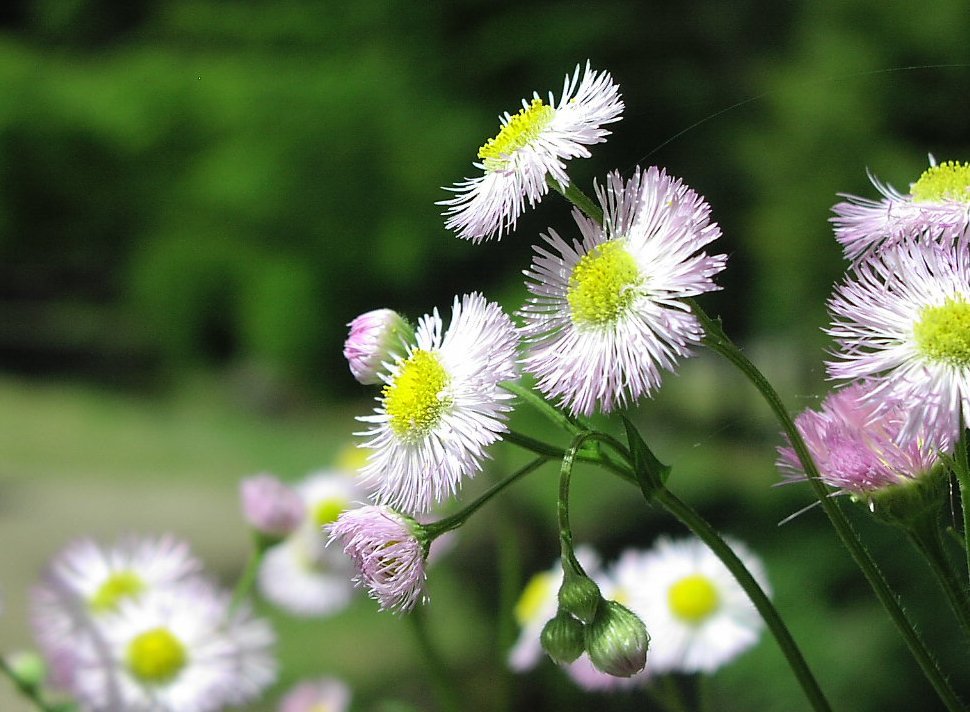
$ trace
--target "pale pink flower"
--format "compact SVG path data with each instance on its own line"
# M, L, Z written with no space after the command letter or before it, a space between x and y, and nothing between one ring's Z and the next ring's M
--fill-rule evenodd
M281 700L277 712L345 712L349 710L352 696L350 689L344 682L335 678L322 678L316 680L302 682L291 689Z
M350 332L345 342L343 352L354 378L359 382L366 385L374 385L382 382L382 375L387 373L386 364L392 360L395 354L403 353L414 336L413 329L401 315L391 309L377 309L360 315L349 323Z
M240 484L240 491L243 514L248 524L255 530L263 534L274 537L286 536L295 530L303 520L305 513L305 507L303 501L297 492L274 476L269 474L260 474L243 479Z

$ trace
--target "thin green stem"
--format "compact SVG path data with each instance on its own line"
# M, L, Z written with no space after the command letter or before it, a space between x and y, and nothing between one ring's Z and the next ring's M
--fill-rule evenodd
M257 533L246 564L234 588L229 609L230 616L235 612L252 590L264 554L269 544Z
M411 621L413 631L433 685L440 709L444 712L459 712L463 709L457 689L452 685L456 677L448 670L443 657L439 653L432 641L428 628L424 608L418 607L406 617Z
M29 700L42 712L59 712L65 708L61 706L51 704L46 702L43 697L40 689L35 685L29 684L22 680L10 666L4 656L0 655L0 669L11 681L23 697Z
M701 515L663 486L655 492L654 499L699 537L718 557L732 574L753 603L780 647L814 710L832 710L810 670L800 650L778 612L757 581L718 533Z
M572 434L576 434L586 428L576 420L552 405L532 390L516 382L502 382L500 387L528 403L543 415L559 427Z
M574 552L571 528L569 517L569 493L572 471L576 455L586 440L592 437L592 433L583 433L576 436L563 456L560 471L560 477L559 496L557 506L562 561L564 568L568 567L576 575L585 577L586 573L576 558Z
M543 442L515 431L511 431L505 434L504 439L509 442L548 459L562 460L566 452L563 448ZM581 452L576 454L575 460L579 462L598 464L624 479L631 480L631 476L628 470L622 465L603 453L591 454ZM594 431L583 431L590 434L592 438L606 442L612 441L617 446L624 447L610 436L603 433L598 433Z
M603 211L599 206L572 182L567 186L563 186L550 175L547 179L547 184L587 216L602 225L603 219Z
M516 481L534 471L550 459L545 456L540 456L535 459L506 478L495 484L475 500L458 512L454 514L423 526L425 533L430 541L446 532L462 526L466 520L493 497Z
M970 638L970 603L966 586L953 569L944 549L941 535L937 522L933 519L907 529L907 533L912 543L928 562L947 598L965 634Z
M899 631L924 674L949 710L965 709L905 613L882 573L823 481L807 446L780 398L766 378L726 336L718 323L713 320L692 300L687 300L705 331L704 343L736 366L755 386L778 419L800 461L815 495L844 545L863 573Z

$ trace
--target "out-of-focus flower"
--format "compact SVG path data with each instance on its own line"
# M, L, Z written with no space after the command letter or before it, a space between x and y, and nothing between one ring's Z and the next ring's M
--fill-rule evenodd
M931 157L931 165L911 187L909 193L903 194L870 174L870 180L883 197L878 201L850 195L843 195L847 200L834 205L835 217L831 219L835 226L835 238L843 246L846 259L857 262L875 254L882 248L896 245L904 241L929 240L952 240L964 232L970 225L970 164L951 161L936 164Z
M556 398L574 414L591 415L597 408L605 413L627 405L661 386L661 369L674 370L677 359L689 356L704 334L701 325L682 299L718 289L712 278L726 267L726 255L710 255L700 250L721 235L718 225L710 221L710 207L696 192L655 166L641 172L639 168L628 182L616 171L608 176L605 188L595 189L604 211L603 226L575 210L573 214L584 240L567 243L554 231L544 238L548 246L537 246L526 286L533 295L522 309L524 341L529 345L523 368L537 377L537 386L547 397Z
M628 597L627 604L647 625L651 636L648 669L651 674L713 672L758 642L764 623L741 587L713 552L698 539L672 540L664 537L659 539L651 550L644 552L631 550L623 553L611 570L612 577ZM730 546L763 588L767 589L766 578L760 561L741 544L729 541Z
M936 442L955 442L962 412L963 423L970 423L970 235L964 234L955 244L943 245L932 243L907 243L885 249L861 264L837 287L828 305L834 321L827 331L840 346L827 366L830 378L873 381L867 397L873 402L902 404L904 420L898 436L900 443L910 440L922 432Z
M409 514L421 513L455 493L465 477L472 477L480 471L487 446L499 440L507 428L510 394L501 389L499 383L516 378L515 360L518 335L510 319L495 302L488 302L481 294L473 293L454 300L451 325L446 333L437 310L419 320L415 342L404 357L395 358L373 415L358 418L370 425L363 446L371 450L367 465L361 471L362 480L372 489L377 502Z
M299 683L288 692L280 702L277 712L345 712L349 710L352 697L350 688L343 682L335 678L322 678L317 680Z
M271 474L260 474L243 479L240 484L240 491L243 513L248 524L256 531L270 537L283 537L294 531L301 523L305 514L305 507L302 499L294 490Z
M527 200L531 208L548 192L547 176L567 187L570 181L565 169L565 160L591 156L587 146L602 142L610 132L602 126L620 119L623 108L618 87L607 72L592 72L588 62L582 74L578 65L571 78L567 74L558 104L550 91L547 104L535 93L531 102L523 101L523 108L513 115L506 113L501 118L501 130L497 136L487 141L478 151L480 161L473 164L484 173L445 189L456 193L456 197L437 203L446 206L446 228L456 231L459 237L478 242L502 235L514 228Z
M424 599L426 544L419 539L420 525L415 521L387 507L370 505L344 511L329 528L330 542L337 542L354 563L357 573L353 580L356 584L367 588L372 598L379 602L381 610L390 609L405 612Z
M343 352L354 378L359 382L366 385L380 384L387 372L385 364L391 362L395 355L403 354L406 350L406 345L414 339L414 330L401 315L391 309L378 309L360 315L348 324L350 332L345 342Z
M97 635L79 639L73 652L75 669L70 691L86 711L101 712L207 712L252 701L276 678L276 663L271 650L276 639L267 622L252 617L244 607L230 614L230 596L199 579L171 589L152 591L137 599L126 599L120 602L116 610L99 621Z

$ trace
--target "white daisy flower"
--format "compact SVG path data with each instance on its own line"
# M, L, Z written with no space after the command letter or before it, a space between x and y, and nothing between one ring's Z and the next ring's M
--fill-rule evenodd
M964 233L955 244L909 243L887 248L857 267L836 290L828 305L834 319L827 333L834 337L840 348L834 361L827 362L829 376L838 379L871 379L874 385L867 396L874 402L903 403L905 422L898 435L901 441L913 439L923 427L934 442L956 442L961 414L965 423L970 422L970 244L970 235Z
M870 174L870 180L883 197L878 201L842 193L847 200L832 207L836 215L830 220L835 226L835 237L843 247L846 258L854 262L867 258L882 248L917 239L942 240L957 238L970 224L970 164L947 161L937 165L931 155L930 166L910 188L909 193L904 194Z
M697 193L654 166L624 182L618 172L609 174L605 189L595 188L605 214L603 227L576 210L573 214L584 240L569 244L554 231L543 237L550 249L537 245L526 288L534 295L522 309L524 339L529 346L523 367L537 377L537 387L548 397L557 399L574 414L590 415L598 408L605 412L622 407L660 387L661 369L674 370L677 358L688 357L704 335L701 325L681 299L717 289L712 278L726 266L726 256L697 251L720 236L720 228L709 220L710 207Z
M612 578L629 599L623 602L645 622L651 636L647 665L650 674L711 672L726 664L758 641L763 627L763 620L738 583L713 552L700 540L693 538L674 540L662 537L651 550L644 552L631 550L624 553L611 570ZM741 544L729 540L730 547L767 592L766 578L761 562Z
M117 610L99 622L98 635L79 640L74 653L74 682L71 691L84 709L94 712L207 712L252 701L276 678L276 663L271 651L276 638L267 622L253 618L245 608L229 613L230 596L199 579L164 591L154 591L138 599L127 599L121 602Z
M199 576L202 571L201 562L193 556L188 545L172 536L165 535L160 537L126 536L110 547L102 547L93 540L84 538L71 543L51 560L37 585L31 591L31 621L39 647L53 664L55 685L70 688L72 670L70 648L76 644L77 638L91 635L100 620L116 611L122 602L138 598L151 592L173 588Z
M548 192L547 176L567 187L570 181L565 169L565 160L591 156L587 146L602 142L609 133L603 125L619 120L624 107L619 95L619 89L608 72L593 72L588 63L581 77L578 64L572 76L566 76L558 104L550 91L546 104L536 92L530 102L523 100L523 108L513 115L506 113L500 118L501 130L497 136L487 141L478 151L479 162L472 164L484 173L480 176L467 179L447 189L456 193L456 197L437 203L446 206L446 228L456 231L459 237L479 242L513 230L527 200L531 208Z
M498 385L516 378L515 358L517 343L516 329L497 303L487 301L481 294L473 293L454 300L451 325L446 333L437 310L419 320L414 344L391 364L374 415L357 418L372 428L359 434L367 438L362 446L371 450L367 464L359 471L363 480L372 490L376 501L408 514L428 511L432 504L455 494L464 477L471 477L481 470L486 447L500 439L506 430L511 396Z
M292 688L280 702L277 712L345 712L349 711L352 695L350 688L342 681L335 678L322 678L317 680L303 682Z
M340 514L354 502L363 498L363 493L354 480L342 471L316 472L294 487L301 498L307 514L302 524L283 541L267 550L260 565L258 584L261 594L269 601L292 614L311 617L333 615L344 609L352 601L353 587L351 580L354 570L351 560L339 550L326 547L324 528L336 521Z

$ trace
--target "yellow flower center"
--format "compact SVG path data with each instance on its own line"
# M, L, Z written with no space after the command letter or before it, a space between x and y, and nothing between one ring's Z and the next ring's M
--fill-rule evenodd
M914 326L914 335L919 352L930 360L937 361L960 367L970 366L970 304L961 297L954 299L948 297L942 306L924 308L920 314L920 319Z
M553 594L552 590L555 576L547 572L537 574L531 578L517 602L513 611L515 617L520 626L525 626L534 621L540 614L546 602L550 600Z
M146 589L145 582L133 571L119 571L109 576L89 599L89 606L94 612L103 613L117 610L120 601L126 598L135 598Z
M186 664L187 658L185 647L169 630L160 627L139 634L130 642L127 652L127 663L130 670L139 680L149 683L164 683L173 679Z
M668 591L668 603L675 616L688 623L695 625L700 623L714 612L719 607L719 595L714 585L707 577L700 574L694 574L682 578L671 586Z
M911 194L914 202L928 202L948 200L970 203L970 163L960 163L953 161L948 161L928 168L911 188Z
M488 140L477 152L487 171L500 170L508 164L508 157L537 138L554 116L555 110L552 106L544 105L541 99L534 98L528 108L523 108L504 125L497 136Z
M418 349L402 365L398 376L383 388L384 403L393 431L400 437L407 440L417 440L424 436L437 424L445 410L451 405L451 400L443 392L449 381L448 373L433 352Z
M642 281L636 262L626 249L621 241L611 240L598 246L581 258L574 268L568 282L567 296L573 322L578 325L600 326L614 323L633 303L638 295L638 287Z
M318 501L313 508L313 520L318 527L321 527L335 522L339 516L347 507L348 503L346 499L338 497Z

